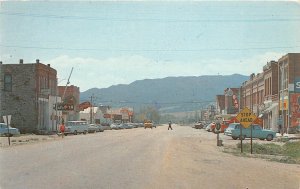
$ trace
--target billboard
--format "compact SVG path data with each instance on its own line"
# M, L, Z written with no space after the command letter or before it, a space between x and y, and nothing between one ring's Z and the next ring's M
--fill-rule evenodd
M300 93L292 93L294 94L290 94L290 101L291 121L290 126L292 127L296 127L300 125Z

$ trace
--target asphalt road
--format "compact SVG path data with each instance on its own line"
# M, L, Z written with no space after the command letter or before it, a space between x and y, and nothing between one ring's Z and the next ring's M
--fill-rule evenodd
M222 152L222 148L216 146L215 135L201 130L197 130L190 127L174 126L174 130L168 131L166 126L151 129L146 129L141 128L116 131L112 130L94 134L71 136L56 140L39 143L0 148L0 189L61 189L73 188L129 189L161 189L168 188L172 189L203 188L257 188L300 189L300 166L265 161L261 159L238 157ZM225 136L220 136L224 138L224 144L236 142Z

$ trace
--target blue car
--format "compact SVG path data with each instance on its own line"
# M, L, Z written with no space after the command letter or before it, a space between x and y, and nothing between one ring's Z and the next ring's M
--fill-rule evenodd
M239 138L243 140L243 139L251 137L251 127L252 128L252 138L257 138L261 140L265 140L269 141L273 140L276 136L276 132L271 130L263 129L262 129L260 125L253 124L252 127L251 126L247 128L243 128L242 126L242 136L240 133L240 127L236 127L235 129L231 130L231 137L235 140Z
M8 126L4 123L0 123L0 135L3 136L9 136L20 135L19 129L11 127L9 127L9 132L8 130Z

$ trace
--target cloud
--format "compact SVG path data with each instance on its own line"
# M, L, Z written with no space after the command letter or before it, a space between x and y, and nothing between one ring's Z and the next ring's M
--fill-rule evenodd
M278 60L283 54L279 53L269 52L246 59L225 60L221 59L209 59L190 62L170 61L158 61L146 58L146 57L136 55L130 56L125 56L102 59L85 58L75 57L75 58L64 55L55 58L51 60L45 61L57 70L59 85L65 85L72 68L73 66L74 69L70 79L70 83L79 87L81 92L93 88L103 88L118 84L128 84L136 80L160 78L171 76L189 76L212 75L228 75L236 73L247 75L262 72L263 65L272 60Z

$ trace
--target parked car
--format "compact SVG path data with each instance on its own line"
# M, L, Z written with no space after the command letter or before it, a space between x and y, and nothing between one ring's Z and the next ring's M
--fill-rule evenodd
M204 126L205 125L201 122L197 122L194 126L195 129L202 129Z
M0 123L0 135L3 136L9 136L20 135L19 129L12 127L7 128L9 127L4 123ZM8 133L9 131L9 135Z
M134 128L130 125L126 123L121 123L119 127L122 129L131 129Z
M106 130L112 130L112 127L111 129L110 124L103 124L99 125L103 131Z
M225 129L224 134L228 136L231 136L232 134L232 130L237 129L239 129L240 125L239 123L230 123L232 124L228 124L230 125Z
M101 125L93 124L89 124L88 127L88 132L90 133L101 132L105 131L101 128Z
M215 123L213 122L209 124L208 124L205 130L209 132L212 132L214 127L215 127Z
M250 138L251 136L251 128L252 130L252 138L257 138L261 140L267 139L265 140L269 141L273 140L276 136L276 132L271 130L263 129L262 128L260 125L254 124L246 128L242 127L242 137L240 133L240 128L234 129L231 132L231 137L235 140L239 138L240 138L243 140L246 138Z
M120 129L119 124L113 123L110 125L111 129L116 130Z
M86 121L68 121L66 124L65 129L65 130L64 134L66 135L71 134L78 135L76 134L81 133L86 134L88 131L88 125Z

